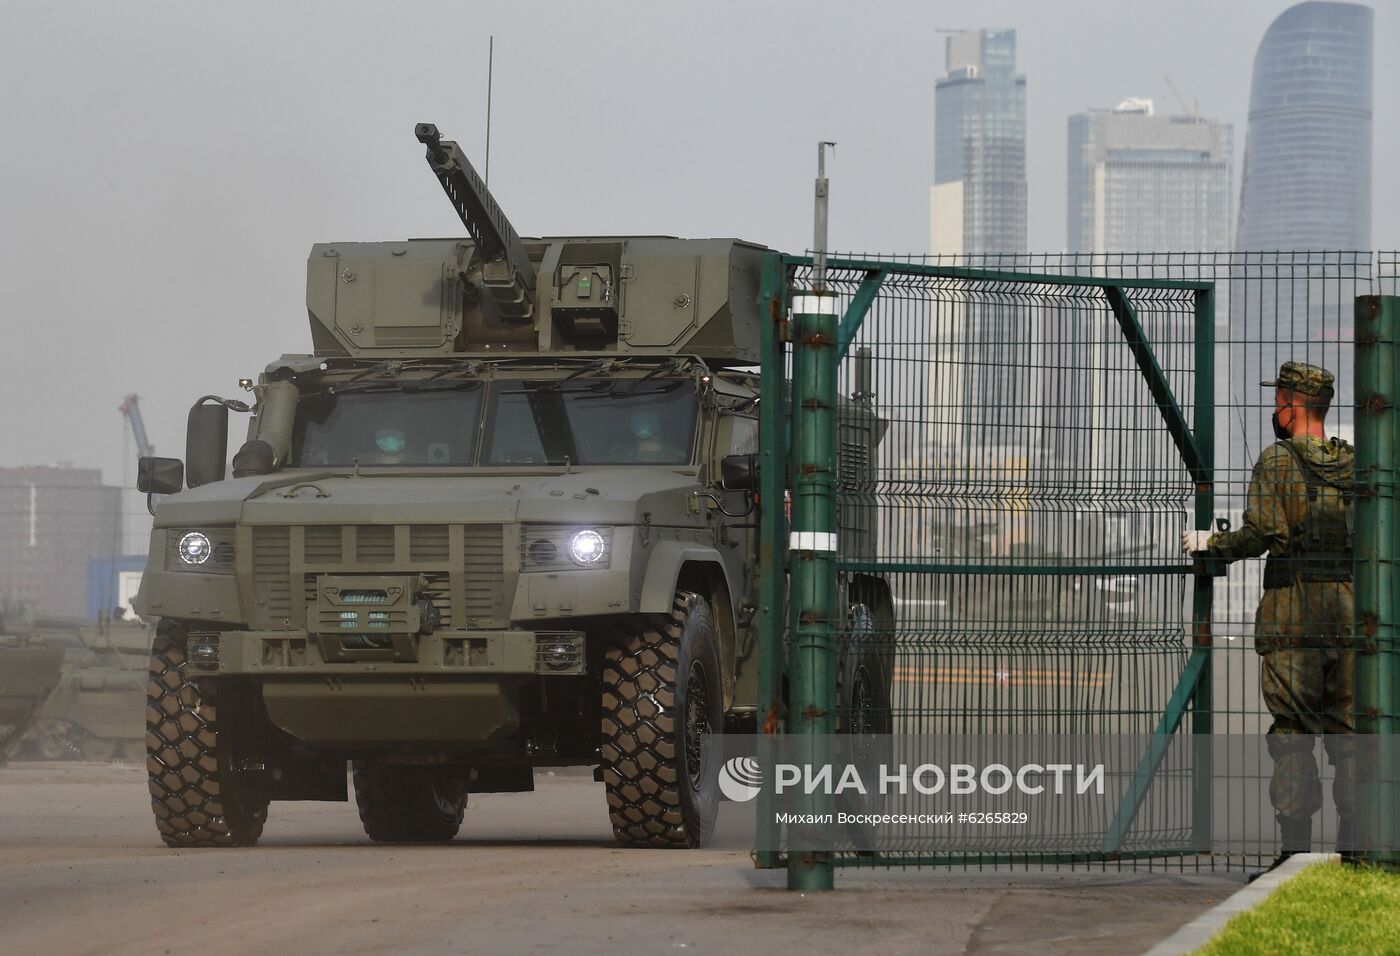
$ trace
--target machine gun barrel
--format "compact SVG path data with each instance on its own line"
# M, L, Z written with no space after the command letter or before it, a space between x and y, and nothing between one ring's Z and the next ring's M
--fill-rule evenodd
M502 318L508 321L529 321L532 316L535 287L535 271L523 244L515 230L464 153L455 142L443 140L436 126L430 123L420 123L415 126L416 139L427 147L426 158L461 220L474 240L481 255L483 283L500 308Z

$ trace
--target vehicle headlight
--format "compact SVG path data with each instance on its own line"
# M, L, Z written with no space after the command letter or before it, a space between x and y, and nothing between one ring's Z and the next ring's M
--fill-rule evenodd
M212 553L212 545L208 537L201 532L192 531L186 533L179 539L177 547L177 554L181 562L186 565L193 566L203 565L208 561Z
M610 565L614 528L607 526L582 527L563 525L528 524L523 526L521 542L521 571L564 571L581 569L607 569Z
M584 529L573 533L568 540L568 550L571 557L577 564L588 566L603 562L607 555L607 543L602 534L592 529Z
M222 527L206 527L201 529L179 528L171 529L168 533L166 568L173 571L203 573L232 573L235 569L234 529Z

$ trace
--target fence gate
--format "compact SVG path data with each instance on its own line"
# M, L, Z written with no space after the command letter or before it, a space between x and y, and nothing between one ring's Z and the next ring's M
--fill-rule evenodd
M828 258L823 289L814 289L811 259L773 254L766 261L759 299L773 319L764 340L761 494L765 504L790 498L791 508L763 507L762 566L770 569L760 607L760 676L765 734L870 736L895 749L920 740L1116 741L1134 751L1105 781L1107 798L971 844L945 829L891 824L866 833L862 845L811 850L797 830L776 821L770 796L759 798L759 865L788 867L793 886L829 885L832 865L1083 864L1209 852L1211 842L1210 747L1211 720L1212 571L1180 555L1181 532L1209 526L1214 516L1214 283L1061 275ZM946 805L946 791L907 803L933 812Z

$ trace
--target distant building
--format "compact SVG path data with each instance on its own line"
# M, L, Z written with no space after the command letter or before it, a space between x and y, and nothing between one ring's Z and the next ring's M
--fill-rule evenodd
M1023 253L1027 251L1026 113L1026 78L1015 71L1016 39L1015 30L978 30L955 33L946 39L946 75L936 81L934 185L931 196L931 251L935 254L974 255L990 253Z
M89 611L89 561L93 558L111 559L120 553L121 535L120 488L103 486L101 471L63 466L0 468L0 603L19 607L31 613L54 616L85 617Z
M1373 10L1350 3L1308 2L1287 9L1269 26L1255 56L1236 248L1242 251L1315 250L1365 250L1371 245Z
M1161 251L1224 251L1230 249L1232 128L1226 124L1191 116L1157 116L1151 100L1129 98L1112 110L1092 111L1071 116L1068 123L1067 249L1072 252L1111 253Z

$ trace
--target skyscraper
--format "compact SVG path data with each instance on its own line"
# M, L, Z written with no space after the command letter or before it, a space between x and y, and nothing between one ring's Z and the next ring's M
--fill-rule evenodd
M1128 99L1112 110L1092 111L1071 116L1068 125L1067 250L1074 252L1222 251L1230 248L1232 127L1193 116L1156 116L1151 99Z
M1373 10L1351 3L1305 2L1285 10L1268 28L1255 57L1236 248L1243 251L1312 250L1358 250L1370 248Z
M981 30L953 33L946 38L946 75L936 81L934 184L931 197L931 251L936 254L974 255L988 253L1024 253L1027 249L1027 218L1025 77L1015 72L1015 30Z

